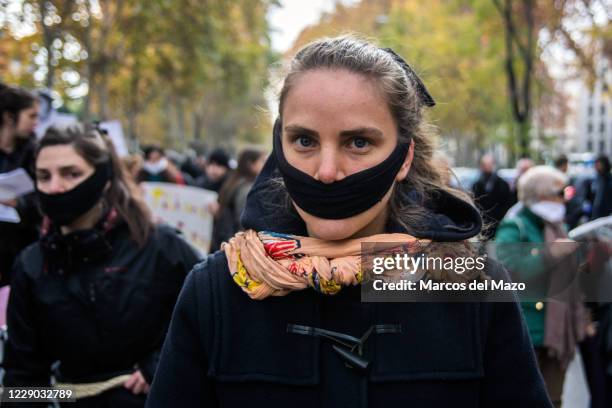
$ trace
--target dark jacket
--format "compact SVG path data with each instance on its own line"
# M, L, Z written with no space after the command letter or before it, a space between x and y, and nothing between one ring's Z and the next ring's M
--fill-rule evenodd
M94 382L133 372L136 364L150 384L156 367L160 350L177 296L187 273L200 259L195 250L167 226L156 226L147 244L141 249L130 239L128 226L120 220L116 226L108 230L97 229L77 232L63 236L56 232L23 251L16 264L8 307L8 328L9 336L3 365L6 372L4 384L8 386L49 385L52 364L59 361L58 380L64 382ZM109 402L110 406L124 407L133 405L125 405ZM140 396L140 406L144 405L144 397ZM126 396L117 395L117 401Z
M20 223L16 223L0 222L0 287L10 283L10 270L17 256L21 250L38 239L38 228L40 223L41 217L38 210L37 202L35 193L31 193L19 198L18 197L16 209L21 219ZM18 140L15 150L9 154L0 151L0 173L9 172L19 168L24 168L34 180L34 155L35 145L32 140Z
M491 238L494 234L497 226L513 203L512 195L508 183L495 173L490 174L482 173L480 177L475 183L472 188L473 193L477 204L482 211L484 220L488 227L484 232L485 236Z
M200 177L195 180L195 185L201 188L219 193L223 185L227 179L229 174L227 174L220 179L216 181L211 180L205 175Z
M252 185L252 181L244 179L237 184L232 190L228 192L229 199L225 205L219 208L219 212L214 218L211 243L210 252L213 252L219 249L222 243L230 239L236 233L242 229L240 221L241 215L245 207L247 195Z
M612 174L602 174L598 173L594 180L589 185L588 197L592 203L591 220L596 220L594 219L605 217L612 214Z
M309 289L259 301L252 300L232 281L224 253L216 252L195 268L187 278L176 307L151 391L147 400L147 407L240 407L244 406L287 407L428 407L551 407L542 379L538 371L524 320L517 303L361 303L359 287L345 288L336 296L325 296ZM422 231L422 236L443 241L463 240L480 230L480 217L474 208L449 195L441 193L435 203L429 203L428 231ZM403 332L370 335L363 356L373 362L370 371L363 373L346 366L328 340L288 333L287 324L307 325L361 337L372 324L400 324ZM245 228L305 234L303 222L289 213L268 211L272 199L265 194L264 183L272 171L267 163L249 194L243 220ZM487 274L498 278L505 272L492 263Z

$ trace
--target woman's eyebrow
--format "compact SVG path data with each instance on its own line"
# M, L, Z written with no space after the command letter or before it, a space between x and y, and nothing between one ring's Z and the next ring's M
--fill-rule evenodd
M298 125L289 125L285 127L285 131L288 133L296 133L305 134L311 136L318 136L318 132Z
M79 167L74 165L67 165L65 166L61 166L59 169L60 172L65 172L75 170L79 170ZM49 172L49 169L42 167L36 167L35 171L36 170L38 172Z
M363 128L358 128L344 131L340 132L340 136L344 138L347 137L366 136L373 137L379 139L383 139L383 133L379 129L368 127L361 127Z
M383 138L383 134L379 129L370 127L362 127L353 129L341 131L340 133L340 137L344 138L360 136L367 136L375 138L382 139ZM318 136L318 132L298 125L289 125L284 128L287 133L298 133L307 135L312 136Z

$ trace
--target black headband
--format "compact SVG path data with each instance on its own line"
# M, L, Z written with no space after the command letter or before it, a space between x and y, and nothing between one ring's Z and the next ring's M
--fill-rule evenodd
M390 48L381 48L381 50L389 53L393 58L402 68L406 74L408 79L416 89L417 95L422 104L428 107L432 107L436 105L436 103L417 74L403 58L396 53Z

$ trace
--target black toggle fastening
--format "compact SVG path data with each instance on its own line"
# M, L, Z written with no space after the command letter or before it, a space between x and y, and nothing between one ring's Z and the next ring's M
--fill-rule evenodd
M366 372L370 365L370 361L365 359L359 355L354 353L353 352L336 345L332 345L332 349L345 361L346 365L352 368L356 369L361 372Z
M369 368L370 362L362 357L363 353L363 348L370 335L374 332L378 334L384 334L401 333L401 325L385 324L373 325L367 330L361 338L359 338L343 333L328 330L314 327L294 324L287 324L287 332L292 334L307 335L327 339L338 344L332 345L332 349L344 360L347 366L354 368L361 372L365 372Z

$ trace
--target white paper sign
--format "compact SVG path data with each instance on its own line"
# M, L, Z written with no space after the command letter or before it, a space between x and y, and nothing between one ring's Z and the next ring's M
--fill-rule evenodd
M78 123L78 119L76 115L61 113L54 110L48 114L48 116L41 120L37 126L35 130L36 135L38 139L42 138L48 129L52 126L62 129Z
M31 178L23 168L19 168L10 172L0 173L0 201L7 201L15 199L34 190L34 185Z
M100 128L106 130L109 137L112 141L116 151L119 157L123 157L129 154L123 131L121 124L119 120L109 121L99 123Z
M217 200L217 193L199 188L168 183L152 182L145 182L140 184L144 191L144 198L155 216L156 220L164 222L177 228L182 231L184 238L197 248L204 254L208 253L212 236L213 217L208 209L209 205Z
M12 207L0 204L0 222L18 223L20 222L20 218L18 212Z

